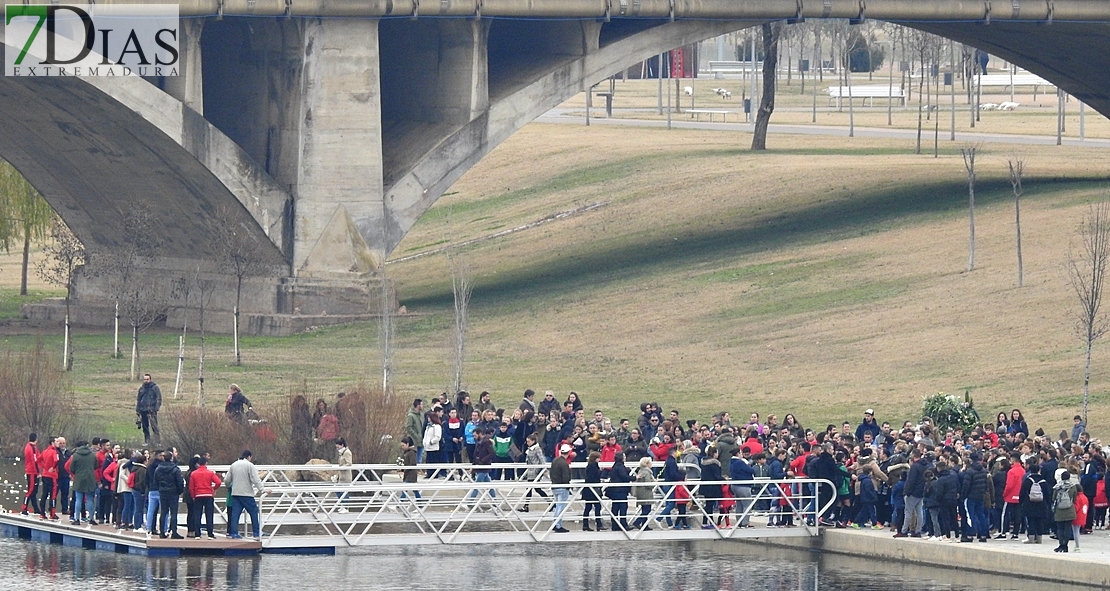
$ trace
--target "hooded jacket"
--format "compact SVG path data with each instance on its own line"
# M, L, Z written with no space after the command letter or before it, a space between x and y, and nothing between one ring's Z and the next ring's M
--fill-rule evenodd
M185 490L182 473L180 469L175 463L164 461L157 466L154 476L156 487L159 493L160 497L164 499L168 497L179 495Z
M69 461L68 469L73 476L72 490L76 492L89 493L93 493L96 488L96 478L95 474L96 460L96 456L88 446L82 446L75 451Z
M987 503L988 482L989 478L984 468L980 462L973 462L964 472L964 476L961 485L960 498L967 500L980 501Z

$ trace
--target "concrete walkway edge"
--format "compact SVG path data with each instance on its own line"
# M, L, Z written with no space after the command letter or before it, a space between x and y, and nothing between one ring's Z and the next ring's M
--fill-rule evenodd
M829 554L901 562L938 568L951 568L997 575L1079 585L1095 588L1110 589L1110 565L1101 542L1096 549L1087 540L1093 536L1083 536L1080 542L1087 546L1082 553L1056 554L1051 551L1057 542L1045 536L1044 543L1038 546L1027 546L1011 540L992 540L986 543L963 543L931 542L921 539L893 539L888 531L871 531L823 529L819 537L800 539L775 538L742 540L741 543L816 551ZM1105 535L1096 532L1096 537L1106 539Z

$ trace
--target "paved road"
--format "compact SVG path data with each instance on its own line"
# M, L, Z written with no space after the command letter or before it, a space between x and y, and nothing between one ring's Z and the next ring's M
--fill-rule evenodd
M957 132L955 142L949 141L950 131L941 130L940 145L962 145L970 143L982 143L1036 145L1056 145L1056 136L1000 134L968 132ZM812 125L785 125L771 123L768 128L768 133L774 135L815 135L848 137L848 127ZM752 133L753 123L698 122L688 119L683 115L676 114L672 122L672 128L686 129L743 132ZM870 138L887 138L906 139L912 141L916 139L916 129L860 127L855 126L855 137ZM542 123L583 123L582 109L571 109L561 108L552 110L535 120ZM612 119L592 117L590 125L618 125L640 127L666 127L666 120ZM1110 139L1088 139L1081 141L1077 138L1064 137L1062 141L1063 145L1110 148ZM932 130L922 130L923 150L931 149L933 138Z

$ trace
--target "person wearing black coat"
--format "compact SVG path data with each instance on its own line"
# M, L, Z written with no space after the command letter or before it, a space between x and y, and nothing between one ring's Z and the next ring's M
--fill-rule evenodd
M174 451L166 451L163 456L163 462L158 465L154 474L154 479L159 496L160 514L160 521L159 534L161 538L184 539L177 531L178 507L180 494L184 491L184 482L181 470L174 460ZM171 535L167 536L167 526Z
M924 525L923 502L925 495L925 474L931 463L926 459L922 457L919 450L915 449L910 452L911 465L908 471L903 493L905 500L905 516L902 528L895 537L920 537Z
M936 509L938 513L938 519L934 519L934 523L938 524L940 528L935 528L934 535L939 538L942 534L946 539L951 539L957 527L956 513L960 485L957 473L949 467L948 462L942 459L936 463L937 479L933 487L932 496L936 502Z
M605 495L612 500L611 507L612 517L610 521L610 528L615 531L623 531L628 529L627 514L627 500L630 490L629 484L632 480L631 475L625 463L625 455L622 451L615 455L613 464L610 470L609 486L605 489Z
M990 523L986 509L986 497L989 491L990 478L982 464L980 454L976 452L970 455L971 463L963 473L963 478L961 484L960 498L967 518L964 524L961 538L961 542L971 542L973 534L981 542L985 542L989 535Z
M722 492L722 484L699 486L698 491L703 498L705 503L702 529L710 529L714 527L710 520L711 515L716 514L716 523L720 524L722 517L718 512L719 502ZM723 481L722 465L718 459L718 449L712 446L706 448L705 456L701 461L701 480L707 482L719 482Z
M807 475L811 478L829 480L832 484L831 490L826 486L817 486L817 505L818 509L825 506L831 499L835 499L841 483L841 473L832 453L833 447L832 443L825 443L821 453L807 465ZM822 525L828 525L832 523L832 513L835 509L835 503L831 503L829 510L820 518L826 522Z
M1040 467L1036 458L1031 458L1026 467L1026 474L1022 480L1020 495L1020 502L1027 526L1026 539L1022 542L1027 544L1040 543L1045 529L1045 523L1048 503L1052 496L1052 490L1047 488L1045 479L1040 473ZM1042 500L1038 502L1030 499L1030 490L1035 486L1041 487Z
M601 518L601 506L599 494L600 488L586 486L582 490L582 499L585 504L582 527L583 531L593 531L589 525L588 517L592 509L595 514L596 527L598 531L604 531ZM600 452L590 452L585 473L584 483L588 485L601 483L601 471L599 462Z

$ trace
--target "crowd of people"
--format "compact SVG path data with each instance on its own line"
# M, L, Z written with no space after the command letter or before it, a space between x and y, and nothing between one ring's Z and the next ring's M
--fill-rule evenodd
M588 414L580 396L572 391L562 403L548 390L540 400L528 389L519 403L508 409L494 405L488 392L482 392L475 404L467 392L459 392L452 401L446 392L428 402L416 398L407 416L402 444L405 465L471 462L477 481L518 478L512 468L496 469L498 463L550 464L550 485L555 497L556 531L562 531L570 460L588 461L585 469L575 476L587 483L607 483L604 493L612 502L610 527L629 527L624 518L630 493L642 511L631 527L688 527L687 506L701 509L703 528L730 526L729 516L734 510L745 517L738 527L749 527L750 506L769 516L768 527L793 527L789 496L812 500L802 511L823 527L891 529L896 537L923 537L938 541L967 542L1010 539L1038 545L1046 535L1058 540L1059 553L1078 546L1080 536L1107 527L1106 460L1099 440L1091 438L1080 415L1054 437L1037 428L1033 433L1018 408L968 429L939 427L928 417L895 425L878 421L870 408L857 425L849 421L819 429L805 428L793 414L762 417L754 412L746 423L734 425L728 412L717 413L707 422L681 418L677 409L664 413L657 403L643 402L636 417L612 419L599 409ZM643 518L653 501L650 487L628 487L626 483L660 481L665 492L665 523L647 524ZM752 483L761 478L776 480L811 478L831 481L833 488L799 484L771 488L770 498L752 498ZM583 530L592 530L588 515L594 511L594 526L603 529L596 492L584 488ZM699 487L695 481L733 481L724 487ZM531 468L523 476L531 481L541 472ZM415 483L417 472L407 471L405 479Z
M77 441L71 451L65 436L50 437L42 449L36 433L31 433L22 451L27 488L21 510L22 515L37 514L41 520L59 520L66 515L71 525L115 525L119 531L135 531L162 538L183 539L178 525L179 503L183 499L187 508L186 536L199 539L204 531L209 538L216 538L213 524L216 490L225 485L231 498L227 537L239 539L239 517L243 511L250 515L255 539L261 535L259 514L255 496L264 490L249 450L244 451L240 460L232 464L223 479L208 468L209 454L193 455L184 474L178 464L177 448L150 451L123 449L106 438L94 437L91 442Z

